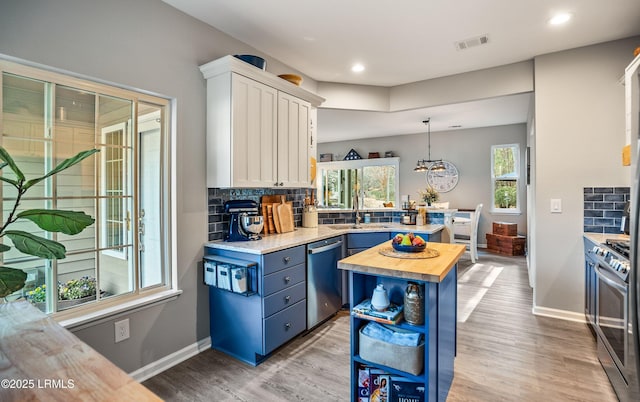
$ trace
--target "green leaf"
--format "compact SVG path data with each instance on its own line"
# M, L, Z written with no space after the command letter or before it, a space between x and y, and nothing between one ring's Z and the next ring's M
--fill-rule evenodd
M25 285L27 274L21 270L8 267L0 266L0 297L4 297L18 290L22 289Z
M22 181L26 178L25 177L23 173L18 167L13 159L9 154L4 147L0 147L0 160L4 161L12 170L16 175L18 179L18 181Z
M2 253L10 250L11 248L11 247L4 244L0 243L0 253Z
M19 184L17 181L7 178L3 176L0 176L0 181L3 181L8 183L12 185L17 188L18 188Z
M24 186L25 190L42 181L47 178L60 172L80 162L90 156L98 152L98 149L90 149L92 150L83 151L74 156L64 160L54 168L45 175L41 177L27 181Z
M79 233L87 227L95 222L95 219L83 212L75 211L52 210L46 209L32 209L21 212L16 217L30 220L44 230L51 232L60 232L69 235L74 235Z
M26 254L48 259L60 259L65 258L66 248L60 243L37 236L31 234L23 231L6 231L5 235L11 239L15 247L20 251Z

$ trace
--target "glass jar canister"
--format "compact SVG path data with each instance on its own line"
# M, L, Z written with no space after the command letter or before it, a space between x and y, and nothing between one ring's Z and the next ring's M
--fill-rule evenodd
M420 284L413 282L408 282L408 284L404 296L404 317L407 323L414 325L420 325L424 324L424 299L422 287Z

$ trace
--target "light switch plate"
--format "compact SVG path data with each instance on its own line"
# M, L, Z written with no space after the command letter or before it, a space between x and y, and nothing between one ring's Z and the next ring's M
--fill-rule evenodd
M561 213L562 211L562 200L560 199L551 199L550 202L550 212L553 213Z

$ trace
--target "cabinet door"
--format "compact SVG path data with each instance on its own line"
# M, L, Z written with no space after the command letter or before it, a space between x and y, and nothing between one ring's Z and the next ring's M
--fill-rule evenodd
M277 154L278 164L278 182L281 187L310 187L309 156L310 114L310 104L296 97L280 92L278 96L278 150Z
M274 186L277 180L277 103L278 95L277 90L237 74L232 74L232 147L230 156L232 160L232 187L269 187Z

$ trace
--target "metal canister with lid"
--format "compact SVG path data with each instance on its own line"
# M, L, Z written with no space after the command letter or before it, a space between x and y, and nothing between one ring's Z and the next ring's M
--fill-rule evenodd
M413 282L408 282L408 284L404 296L404 317L406 322L413 325L420 325L424 324L424 293L420 284Z

